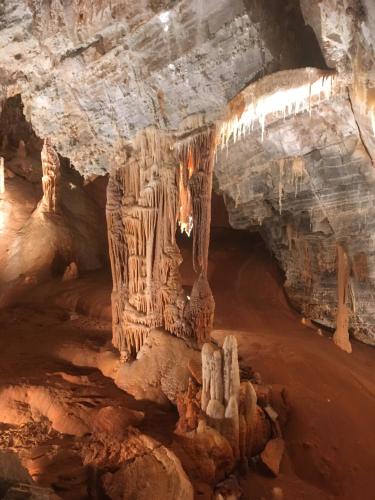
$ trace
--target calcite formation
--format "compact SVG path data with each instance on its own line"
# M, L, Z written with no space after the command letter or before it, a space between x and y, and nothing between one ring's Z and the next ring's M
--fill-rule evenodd
M41 211L52 213L56 213L58 210L59 194L59 188L58 184L60 175L60 160L49 138L46 138L43 147L41 154L43 176L42 177L43 197L40 203ZM24 144L22 149L24 151Z
M202 385L201 406L203 411L207 415L209 424L222 434L230 443L236 460L246 460L253 455L256 439L258 415L257 398L256 393L250 381L240 382L240 378L238 361L237 342L235 336L226 336L222 349L216 349L210 344L205 344L202 349Z
M336 243L342 241L353 264L364 253L368 272L367 281L354 280L352 286L357 307L349 322L349 329L361 340L375 344L375 324L371 298L373 293L372 208L373 179L370 168L375 158L375 130L374 57L375 9L373 0L256 2L242 0L209 2L177 0L135 2L131 0L55 3L51 9L45 3L9 0L0 11L0 100L21 94L26 114L39 137L51 137L60 154L70 159L75 168L86 175L107 173L110 169L113 147L120 140L132 141L143 128L154 127L167 132L179 130L183 121L196 114L206 114L208 121L219 123L221 143L228 147L225 168L215 167L217 188L226 195L234 227L259 228L287 276L286 287L290 300L307 316L335 328L337 301L334 262ZM193 202L191 195L199 186L199 175L192 179L192 192L186 190L186 172L182 172L179 210L182 229L190 231ZM195 298L200 297L209 305L207 317L199 319L194 328L203 332L210 320L213 305L210 291L203 272L192 295L191 310L195 309ZM302 157L305 171L292 191L287 165ZM286 253L285 234L293 226L292 248ZM13 142L10 129L3 140ZM222 115L229 101L229 116ZM319 115L315 111L320 100Z
M193 286L190 299L187 308L186 318L194 335L201 345L208 340L213 321L215 304L207 278L211 217L212 175L213 175L214 159L217 142L216 129L211 127L196 134L179 143L179 155L181 164L180 197L181 214L184 218L179 222L182 228L186 218L192 223L193 239L193 269L198 273L198 277Z
M350 266L348 256L344 249L341 245L337 245L337 290L338 302L337 309L336 330L332 340L342 349L350 353L352 350L349 338L349 333L348 328L349 324L350 310L347 304L348 296Z
M227 148L219 152L214 174L214 187L224 195L231 225L236 228L260 231L264 239L279 262L286 275L285 287L291 303L307 317L335 329L338 305L336 251L338 242L344 246L353 271L347 280L346 307L350 308L348 330L360 339L374 345L374 311L371 298L374 286L370 270L373 264L372 249L372 236L374 211L373 168L371 156L362 138L346 93L338 88L329 98L313 104L309 113L304 112L284 118L275 114L268 115L264 141L260 142L261 132L255 127L246 131L246 136L236 135L237 142L230 141ZM245 90L245 95L251 95L251 90Z
M262 407L258 405L256 389L249 379L240 380L240 372L238 360L237 343L235 336L226 336L222 348L209 343L204 344L201 351L202 373L201 380L191 378L187 390L177 399L177 406L180 417L175 431L176 437L175 447L182 457L190 457L184 463L192 476L211 484L215 484L226 477L238 467L247 468L250 459L263 451L270 440L274 440L278 443L283 443L278 416L269 403L261 399L260 403ZM273 468L276 472L282 456L281 447L277 447L277 457L272 452L274 448L272 442L270 446L271 452L266 454L272 462Z
M153 129L146 129L131 144L119 146L107 191L107 220L113 283L112 301L113 311L113 342L125 359L137 353L152 328L162 327L176 336L192 338L200 342L207 340L213 321L214 302L207 280L207 270L210 223L213 160L215 131L204 131L199 136L186 139L176 155L175 140L172 136ZM188 303L182 288L179 272L181 257L175 238L182 197L181 190L192 201L190 210L185 208L193 226L194 268L199 274ZM178 157L181 163L179 168Z

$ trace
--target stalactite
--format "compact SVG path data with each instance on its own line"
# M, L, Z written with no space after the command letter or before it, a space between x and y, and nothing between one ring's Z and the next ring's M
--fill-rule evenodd
M295 157L291 159L292 182L294 186L295 190L295 197L297 196L299 188L303 178L306 174L304 158L302 157Z
M348 326L349 328L349 319L350 311L347 305L347 296L349 280L349 275L350 269L348 256L342 245L338 244L337 247L337 284L338 302L337 311L336 330L333 337L335 344L348 353L352 352L351 343L350 345Z
M283 185L284 167L285 161L286 160L282 159L278 161L279 167L279 180L278 195L279 209L279 213L281 216L282 208L282 203L283 189Z
M305 111L311 111L312 105L320 103L321 99L329 99L334 90L335 81L333 73L311 68L306 68L302 70L292 70L282 71L266 77L250 85L240 94L235 99L235 103L241 102L241 107L230 102L228 108L228 117L221 124L219 135L222 148L228 147L230 141L236 142L253 129L255 123L259 122L261 129L261 140L264 140L266 120L269 115L276 114L281 117L293 115Z
M214 309L214 300L207 279L208 255L210 231L212 179L213 164L216 147L216 130L212 127L207 127L197 133L179 141L176 149L174 137L152 128L141 131L131 143L119 145L114 168L108 188L107 215L111 264L114 284L112 298L114 313L114 344L123 354L123 358L136 354L151 328L162 327L179 337L190 337L202 344L208 339L212 328ZM198 274L188 303L184 294L178 269L182 259L174 237L178 221L182 230L193 231L193 252L194 268Z
M205 343L208 339L212 328L215 304L207 277L209 243L210 235L213 163L217 144L216 128L210 127L180 142L178 149L180 159L182 166L180 172L180 194L182 190L184 200L190 204L182 207L181 211L185 219L179 224L186 224L187 217L186 213L187 209L191 210L192 214L187 216L192 217L193 225L193 266L198 275L193 287L190 301L188 305L186 317L199 343ZM190 198L185 194L186 190L190 193Z
M0 194L4 194L5 192L5 175L4 162L4 158L2 157L0 157Z
M58 210L58 201L59 203L58 194L58 183L60 175L60 163L59 158L50 140L47 138L44 142L43 148L41 154L43 176L42 177L43 197L40 205L43 211L51 213L56 213ZM21 148L21 140L18 153L24 155L25 151L24 143Z

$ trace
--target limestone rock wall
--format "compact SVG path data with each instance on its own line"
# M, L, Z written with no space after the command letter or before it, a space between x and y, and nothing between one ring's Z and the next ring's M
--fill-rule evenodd
M154 125L167 129L174 129L189 115L200 112L216 114L221 112L222 107L253 79L278 69L321 64L322 57L305 37L313 32L305 27L298 2L294 0L282 2L268 2L267 6L247 0L180 0L176 1L92 0L66 2L59 0L44 1L8 0L0 8L0 95L7 96L21 92L27 116L40 138L51 137L59 153L69 158L77 169L86 174L109 171L112 148L119 138L131 138L141 129Z
M313 108L311 113L302 113L284 120L274 120L267 126L263 143L259 127L238 142L220 153L215 170L215 188L224 194L231 225L236 228L262 231L265 240L278 260L286 276L285 287L291 303L308 317L334 327L336 322L337 296L337 274L336 247L339 242L344 246L351 262L348 296L348 305L351 311L350 324L356 337L369 343L375 344L374 328L375 324L372 298L374 291L374 229L375 173L371 159L361 139L348 97L343 93Z

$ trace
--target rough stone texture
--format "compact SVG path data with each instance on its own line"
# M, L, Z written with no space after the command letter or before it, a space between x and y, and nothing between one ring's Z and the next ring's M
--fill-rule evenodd
M25 111L39 137L50 137L60 154L70 158L77 169L88 174L108 172L113 146L119 137L132 137L136 131L155 124L163 128L172 129L178 127L181 121L191 114L202 112L217 114L228 101L251 80L262 74L285 68L324 64L310 28L305 28L298 1L288 0L278 6L276 2L254 2L247 0L183 0L173 1L91 0L67 2L55 0L47 4L34 1L9 0L0 6L0 88L4 96L20 92L25 105Z
M306 23L313 28L325 59L328 66L336 68L342 78L349 84L351 101L356 119L360 128L362 140L373 158L375 157L375 62L374 54L375 46L375 4L370 0L343 0L339 2L332 0L324 0L320 2L312 2L308 0L301 0L300 4Z
M172 451L165 447L152 442L152 440L144 437L143 440L146 446L142 453L125 463L119 470L113 473L107 473L104 478L104 488L109 497L115 499L132 499L147 500L150 498L162 498L166 500L193 500L194 497L193 488L179 460Z
M76 168L86 175L110 171L114 146L120 138L130 139L140 130L152 125L169 130L175 129L194 113L205 113L207 121L221 116L226 103L250 82L277 70L306 66L331 67L337 71L344 95L322 105L311 118L306 114L272 124L262 145L257 130L243 142L229 148L227 161L220 159L216 171L218 189L225 192L233 227L253 228L261 222L264 236L286 273L286 287L290 300L309 317L334 326L337 306L335 248L338 242L346 248L352 265L350 288L352 314L350 324L357 338L374 344L373 276L374 248L372 235L374 178L370 163L375 157L375 89L374 66L375 7L372 0L322 0L318 2L307 0L267 1L243 0L109 1L105 0L40 3L36 1L10 0L0 5L0 97L22 94L26 114L40 138L49 137L59 152L70 159ZM288 165L298 156L293 168Z
M347 96L338 96L314 109L311 116L306 112L284 120L276 120L268 125L263 144L258 129L230 147L228 154L224 151L220 154L215 173L216 187L224 194L232 226L243 229L260 229L286 275L285 287L291 302L309 318L334 326L336 317L337 295L336 242L342 242L353 264L353 271L350 280L352 302L351 306L352 314L350 323L357 337L370 343L375 343L372 298L374 283L372 269L374 265L374 252L373 229L375 192L374 187L375 175L371 161L358 133L358 129Z
M115 380L116 385L131 394L137 399L144 399L154 401L159 403L176 402L177 395L185 391L188 386L189 376L188 363L190 359L199 362L200 352L188 347L183 340L173 337L160 331L154 330L150 334L139 352L135 361L129 364L124 364L117 373Z

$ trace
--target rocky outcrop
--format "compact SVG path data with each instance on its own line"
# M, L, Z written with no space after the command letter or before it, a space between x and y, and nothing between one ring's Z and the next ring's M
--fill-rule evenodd
M336 246L339 242L344 248L351 262L352 269L347 285L346 304L350 309L350 327L356 337L374 344L374 312L371 299L374 284L372 279L373 253L372 246L374 187L375 178L371 159L361 139L348 95L342 91L314 107L310 112L299 113L284 119L270 118L263 141L258 127L220 153L215 170L215 187L224 194L232 227L260 231L286 274L285 287L291 303L307 317L333 327L336 323L338 301L336 284L337 278Z

